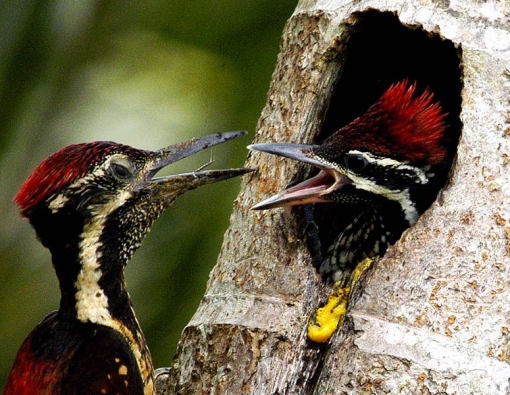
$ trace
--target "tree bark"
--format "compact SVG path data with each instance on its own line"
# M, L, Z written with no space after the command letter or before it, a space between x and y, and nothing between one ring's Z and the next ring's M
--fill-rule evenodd
M302 178L309 169L297 162L263 154L249 154L246 166L258 170L244 178L217 265L211 273L201 306L183 332L171 369L157 379L162 394L509 394L510 363L510 179L509 175L510 97L510 6L506 2L390 0L383 1L301 0L285 28L279 57L266 103L257 127L255 142L281 142L312 143L323 132L326 116L336 85L349 60L348 37L361 12L393 12L402 24L436 34L458 46L462 68L462 107L460 113L463 128L449 181L435 203L370 270L356 289L343 327L336 333L328 345L316 345L307 340L306 329L310 313L322 303L330 290L313 268L303 235L304 222L299 210L283 209L255 212L248 210L253 204L286 187L291 182Z

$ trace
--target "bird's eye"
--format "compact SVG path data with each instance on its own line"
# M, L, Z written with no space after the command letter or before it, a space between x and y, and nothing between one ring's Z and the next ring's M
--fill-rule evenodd
M119 161L113 161L110 165L110 169L113 175L117 178L121 180L126 180L132 177L132 172L131 168L128 163L122 163Z
M368 162L367 162L366 158L361 155L357 154L352 154L354 155L346 155L344 158L344 162L346 166L347 167L351 170L357 172L362 170L366 167Z

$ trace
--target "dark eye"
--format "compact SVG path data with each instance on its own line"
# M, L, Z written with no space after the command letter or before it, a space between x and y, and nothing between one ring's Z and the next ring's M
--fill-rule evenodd
M357 154L353 154L351 155L346 155L344 158L344 162L346 166L347 167L351 170L357 172L362 170L366 167L368 162L367 162L366 158L361 155Z
M132 177L132 173L131 169L127 163L126 164L118 162L113 162L110 164L110 168L114 176L121 180L125 180L130 178Z

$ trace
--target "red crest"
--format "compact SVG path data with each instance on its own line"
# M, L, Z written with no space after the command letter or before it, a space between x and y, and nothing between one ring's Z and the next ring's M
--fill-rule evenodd
M14 198L14 202L17 203L23 216L27 217L35 206L57 192L77 179L84 176L91 169L94 164L106 155L114 151L118 150L120 145L112 142L100 142L95 142L69 145L46 158L32 173L24 183L19 191Z
M426 90L419 96L415 96L416 84L409 85L408 81L404 80L391 86L374 105L369 108L366 113L338 131L323 143L339 144L350 149L367 150L385 156L392 157L412 163L436 165L445 160L447 152L444 146L444 135L446 128L444 121L445 116L439 103L433 100L433 94Z

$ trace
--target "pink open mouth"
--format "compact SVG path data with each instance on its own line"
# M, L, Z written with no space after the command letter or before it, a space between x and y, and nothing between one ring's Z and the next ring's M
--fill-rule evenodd
M274 208L274 207L291 206L312 203L330 202L332 201L324 197L332 192L343 187L350 182L349 178L332 169L322 170L315 176L273 196L253 206L252 209L256 210Z

